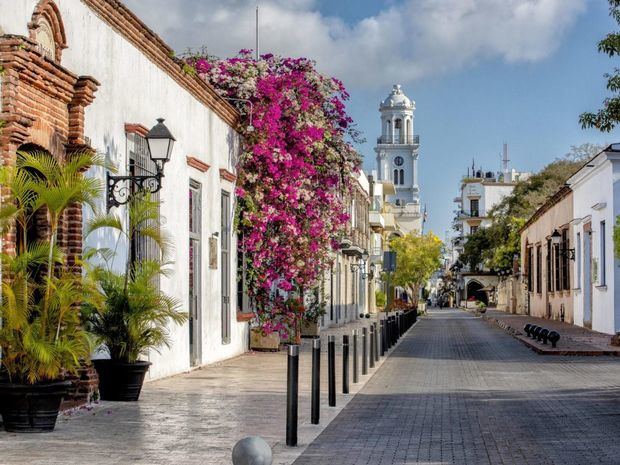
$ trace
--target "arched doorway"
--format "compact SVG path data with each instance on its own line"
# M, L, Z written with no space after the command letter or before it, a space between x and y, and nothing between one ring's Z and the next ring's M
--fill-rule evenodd
M473 280L468 283L466 288L467 292L467 300L470 300L473 296L473 298L482 302L486 305L488 305L488 297L486 292L482 290L483 286L479 281Z

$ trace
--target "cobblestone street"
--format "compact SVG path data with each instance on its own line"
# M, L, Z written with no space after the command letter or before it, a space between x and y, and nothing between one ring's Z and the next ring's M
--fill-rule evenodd
M429 318L422 319L410 332L369 382L297 461L296 465L355 464L618 464L620 460L620 359L613 357L565 357L537 355L501 330L467 313L455 310L431 311Z

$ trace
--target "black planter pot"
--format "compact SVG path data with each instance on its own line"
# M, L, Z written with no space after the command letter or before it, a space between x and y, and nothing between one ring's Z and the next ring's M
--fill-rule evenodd
M102 400L115 401L138 401L146 373L152 363L144 361L131 362L131 363L107 359L92 360L99 377L99 386L100 396Z
M0 413L2 417L4 429L9 432L28 433L52 432L55 426L61 401L71 385L70 380L51 383L44 383L31 385L23 384L15 384L7 382L0 382Z

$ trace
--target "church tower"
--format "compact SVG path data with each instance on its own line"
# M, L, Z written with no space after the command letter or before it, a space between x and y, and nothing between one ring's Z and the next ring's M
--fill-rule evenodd
M395 188L395 195L389 196L387 200L391 203L401 225L406 233L416 229L421 231L420 198L419 193L417 164L418 158L419 136L414 134L414 120L415 102L409 99L403 92L400 85L394 85L392 90L385 100L380 103L379 109L381 117L381 135L378 139L375 150L377 158L378 179L382 181L391 181Z

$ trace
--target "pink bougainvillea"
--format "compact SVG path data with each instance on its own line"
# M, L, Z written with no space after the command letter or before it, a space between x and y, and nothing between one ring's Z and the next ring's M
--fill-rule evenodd
M186 58L187 64L193 66L199 76L214 86L223 96L251 101L253 131L247 131L251 107L245 102L238 102L243 118L241 130L244 136L244 144L238 166L236 223L240 239L240 251L245 257L248 291L257 304L260 317L283 311L274 307L279 300L273 298L275 288L285 291L307 289L315 285L331 260L331 250L337 245L346 225L345 200L352 188L353 176L360 167L360 158L346 139L357 135L345 110L348 95L341 82L318 73L312 60L285 58L268 54L256 61L249 50L242 50L236 58L220 60L207 56L191 56Z

